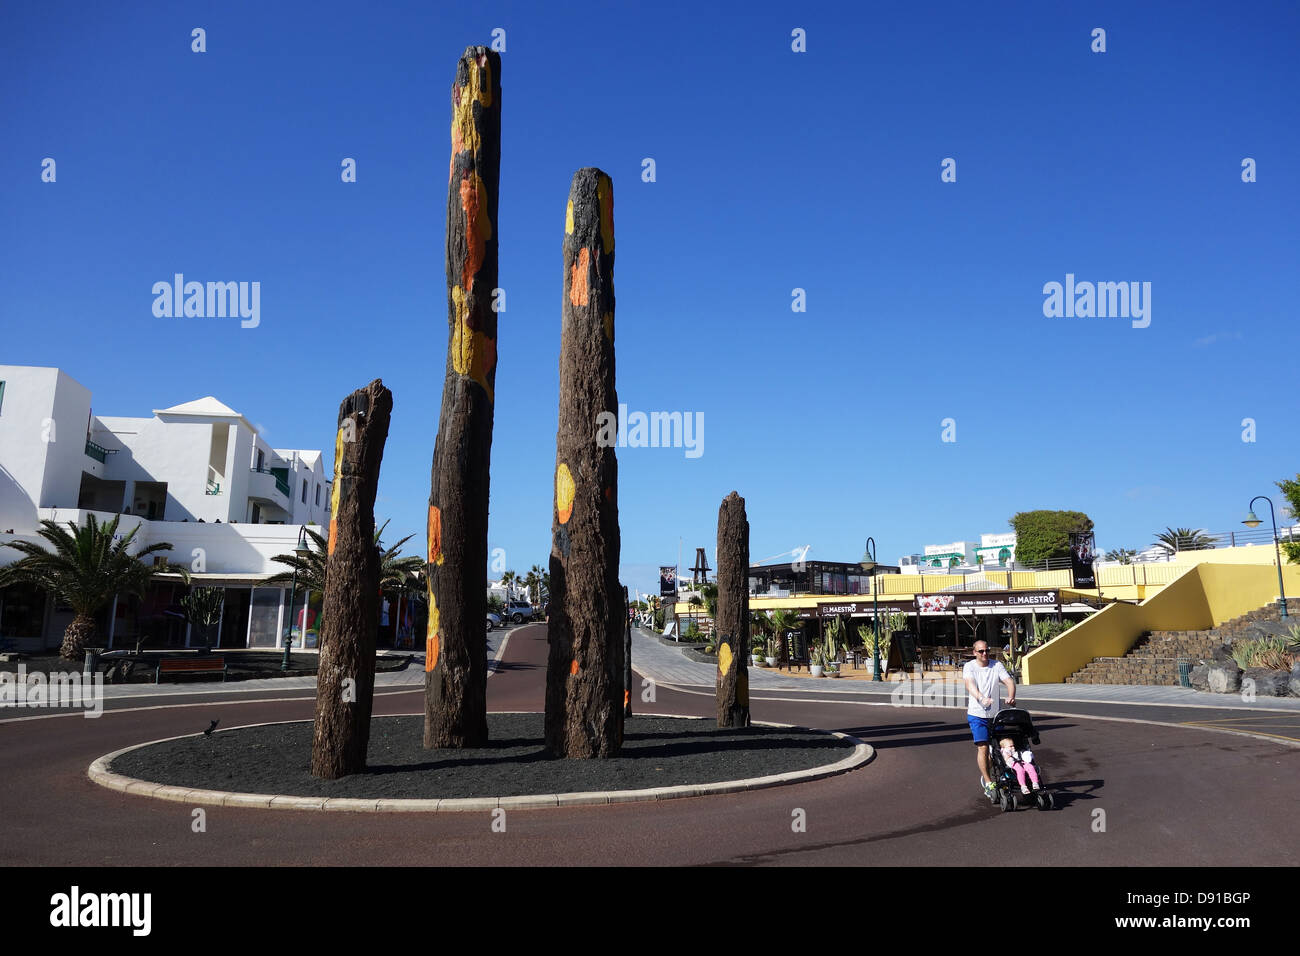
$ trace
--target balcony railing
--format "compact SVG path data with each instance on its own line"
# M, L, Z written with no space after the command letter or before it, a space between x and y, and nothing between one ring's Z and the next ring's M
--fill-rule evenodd
M276 488L283 494L286 498L290 496L290 488L286 479L275 473L268 468L261 468L253 467L249 469L252 472L270 475L274 478Z
M110 449L105 448L87 439L85 447L85 454L93 458L102 463L105 463L108 454L112 453Z

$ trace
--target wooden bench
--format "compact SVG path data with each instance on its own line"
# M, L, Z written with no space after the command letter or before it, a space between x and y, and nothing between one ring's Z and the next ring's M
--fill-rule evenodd
M155 683L160 683L162 674L182 674L187 675L220 673L224 683L227 667L223 657L218 655L199 656L182 658L169 658L160 660L157 665Z

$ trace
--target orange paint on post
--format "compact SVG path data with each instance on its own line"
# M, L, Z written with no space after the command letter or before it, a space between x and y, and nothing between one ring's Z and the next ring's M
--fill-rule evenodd
M462 272L462 286L466 293L472 291L474 277L482 265L486 241L492 237L492 226L488 216L486 186L476 172L466 174L460 184L461 205L466 217L466 256Z
M430 672L434 670L436 666L439 652L439 636L436 634L426 639L426 660L425 671Z
M441 549L441 523L440 508L430 505L428 513L427 533L428 537L428 564L442 565L443 560Z
M578 258L571 270L570 302L574 306L587 306L589 302L589 293L588 276L590 260L590 252L585 246L581 250Z
M578 659L573 659L571 663L571 668L570 673L572 677L578 675L580 669Z
M630 699L630 691L625 688L624 699L624 706L627 707L629 703Z

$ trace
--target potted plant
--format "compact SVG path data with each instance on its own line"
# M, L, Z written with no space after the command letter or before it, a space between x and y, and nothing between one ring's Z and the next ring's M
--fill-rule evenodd
M809 663L811 676L815 678L820 678L823 676L826 660L825 652L821 645L814 645L810 653Z
M765 652L764 643L760 638L753 638L751 641L751 661L754 666L759 667L764 666L764 656Z
M769 667L774 667L778 664L779 648L778 638L773 637L768 639L765 650L766 650L765 664Z

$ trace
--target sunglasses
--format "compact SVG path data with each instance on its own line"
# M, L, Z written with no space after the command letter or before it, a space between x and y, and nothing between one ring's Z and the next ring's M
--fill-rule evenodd
M985 649L976 649L973 653L980 654L987 654L989 650Z

